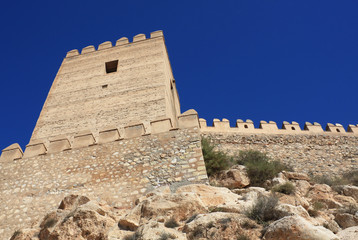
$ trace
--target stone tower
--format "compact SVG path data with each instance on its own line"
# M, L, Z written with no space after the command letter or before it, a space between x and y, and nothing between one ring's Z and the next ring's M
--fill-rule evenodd
M144 34L135 35L131 44L126 37L119 39L113 47L111 41L100 44L97 50L92 46L84 47L80 54L77 49L69 52L63 61L50 90L37 122L31 138L30 143L43 139L47 139L61 135L72 135L85 130L90 130L94 132L109 126L119 127L140 121L144 123L158 119L169 118L175 128L177 124L177 118L180 113L180 108L178 96L168 56L162 31L152 32L148 40Z

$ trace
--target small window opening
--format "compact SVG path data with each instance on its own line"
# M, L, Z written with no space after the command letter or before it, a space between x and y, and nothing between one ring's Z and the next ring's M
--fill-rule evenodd
M106 69L106 73L108 73L117 72L118 60L113 61L107 62L105 63Z
M244 128L248 128L248 124L247 126L245 123Z
M340 132L340 130L338 129L335 130L338 132Z
M291 127L292 130L295 130L295 127Z
M108 87L108 84L104 84L106 85L102 85L102 89L104 89Z

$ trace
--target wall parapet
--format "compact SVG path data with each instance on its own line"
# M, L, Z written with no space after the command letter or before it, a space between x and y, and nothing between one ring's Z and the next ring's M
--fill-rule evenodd
M37 139L32 141L27 145L24 154L21 148L17 143L11 145L3 150L0 158L0 162L5 162L27 158L74 149L86 147L93 145L102 144L121 140L166 132L178 129L178 128L174 128L170 118L164 118L151 121L149 123L145 122L139 122L130 124L126 126L108 126L97 131L88 130L70 135L63 135L52 137L48 139ZM180 129L192 128L196 127L199 128L199 121L197 111L191 109L178 116L179 128Z
M260 121L259 128L255 128L253 121L249 119L245 121L238 119L235 127L231 127L229 120L224 118L220 121L219 119L213 119L213 126L208 126L206 120L202 118L199 119L200 128L202 132L208 132L235 133L258 134L287 134L291 135L310 134L335 135L354 136L358 136L358 124L354 125L350 124L347 128L347 132L341 124L336 124L328 123L324 131L320 123L314 122L315 123L306 122L303 129L301 129L299 124L294 121L290 123L286 121L284 121L281 128L278 128L276 122L272 121Z
M106 41L100 44L99 45L97 49L92 45L82 48L81 53L79 50L75 49L72 50L67 52L66 57L67 58L78 56L89 53L107 49L109 48L121 46L138 42L145 40L156 38L165 36L164 35L162 30L158 30L150 33L150 38L146 38L146 34L137 34L137 35L133 37L133 41L129 42L128 38L124 37L121 38L117 40L115 46L114 44L113 46L111 41Z

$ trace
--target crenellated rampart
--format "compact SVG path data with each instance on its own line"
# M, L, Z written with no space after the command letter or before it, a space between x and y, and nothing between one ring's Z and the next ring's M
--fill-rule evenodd
M237 120L235 127L230 127L230 122L226 119L220 120L215 118L212 126L207 126L206 119L199 119L201 132L203 136L208 137L221 149L230 153L235 154L241 150L258 150L266 153L273 158L281 160L291 165L296 171L317 174L339 175L343 172L358 168L358 125L348 125L347 130L340 124L327 124L325 131L319 123L312 124L307 121L302 130L297 122L283 122L282 128L278 128L277 124L272 121L261 121L258 129L254 127L254 123L250 120Z
M129 44L131 44L126 36L121 38L116 41L116 42L115 46L113 46L111 41L107 41L100 44L96 50L94 46L92 45L85 47L81 50L81 54L77 48L67 52L66 58L68 58L93 52L108 49L117 46L121 46ZM133 37L133 39L132 43L142 41L147 39L145 34L137 34L137 35ZM159 30L150 33L150 39L158 37L163 37L163 31Z
M278 128L276 122L272 121L260 121L259 128L255 128L253 121L249 119L245 121L238 119L235 127L231 127L229 120L224 118L221 122L219 119L214 119L212 126L208 126L206 120L200 117L199 121L201 130L205 132L217 132L251 134L274 134L297 135L308 135L317 134L325 135L358 136L358 125L348 125L347 130L340 124L334 124L328 123L324 130L320 124L316 122L314 123L306 122L302 130L300 126L296 121L291 123L284 121L281 128Z
M117 208L128 208L133 206L135 199L159 186L169 185L173 188L190 183L207 183L207 176L201 150L200 135L197 113L193 110L189 110L178 117L178 127L172 127L170 119L161 119L147 123L133 124L122 128L110 127L101 130L94 134L90 131L78 133L71 137L65 136L30 143L26 148L24 155L17 143L3 150L0 163L0 174L1 178L0 191L0 239L8 239L11 233L17 229L30 226L32 222L38 221L45 213L56 209L62 198L69 194L82 194L98 200L105 200Z

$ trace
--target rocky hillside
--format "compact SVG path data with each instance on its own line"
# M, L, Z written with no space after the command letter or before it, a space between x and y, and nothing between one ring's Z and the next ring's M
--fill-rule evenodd
M280 172L278 176L266 182L266 188L250 186L250 182L244 166L234 166L230 169L223 171L211 179L211 184L226 187L218 187L200 184L186 185L173 190L168 186L162 186L136 200L136 205L133 209L127 210L113 208L104 202L97 202L84 196L71 195L64 198L56 211L48 213L42 221L29 228L16 231L10 240L29 240L38 239L45 240L84 239L99 240L103 239L116 240L149 240L192 239L235 240L262 239L270 240L299 239L341 239L347 240L358 239L358 187L350 185L342 185L333 190L329 185L313 183L307 175L294 172Z

